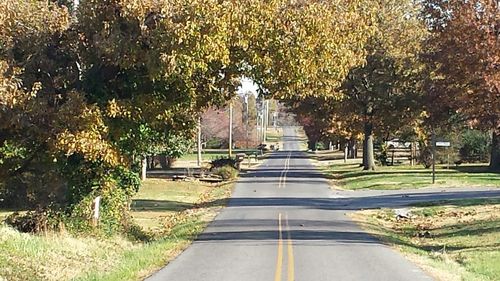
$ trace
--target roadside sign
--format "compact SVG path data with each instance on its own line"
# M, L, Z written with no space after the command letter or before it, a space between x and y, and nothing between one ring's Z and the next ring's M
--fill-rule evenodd
M451 143L446 141L437 141L435 145L438 147L450 147L451 145Z

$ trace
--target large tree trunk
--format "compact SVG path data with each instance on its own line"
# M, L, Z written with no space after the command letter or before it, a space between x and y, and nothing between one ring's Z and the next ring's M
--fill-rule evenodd
M312 151L316 151L317 144L317 140L315 139L311 139L313 140L308 141L308 148Z
M351 138L348 142L348 157L351 159L356 159L357 157L357 147L356 149L357 141L353 138Z
M162 169L168 169L169 167L169 165L168 160L166 155L159 155L158 158L159 156L159 161Z
M491 149L490 170L495 171L500 171L500 129L497 129L497 130L493 132Z
M364 170L375 170L374 152L373 145L373 126L370 122L366 122L364 128L364 132L363 153L363 164Z

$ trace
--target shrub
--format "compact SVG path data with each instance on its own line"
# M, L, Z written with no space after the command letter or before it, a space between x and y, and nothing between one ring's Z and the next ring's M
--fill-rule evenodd
M422 148L420 152L419 158L419 162L426 168L430 168L432 165L432 151L430 146L421 146Z
M132 223L126 227L125 232L127 236L130 240L144 242L149 242L154 241L156 237L155 237L154 233L146 231L140 226Z
M213 170L213 173L216 175L220 176L222 179L227 180L235 179L238 175L238 170L230 166L222 166L224 167L219 167Z
M100 234L106 236L110 236L118 232L125 232L129 219L129 197L124 189L122 189L110 183L110 184L101 190L97 190L86 196L79 202L73 206L70 212L71 219L66 220L66 224L69 230L74 233L86 233L91 232L95 234ZM99 222L95 228L92 224L93 206L93 201L97 196L101 196L101 200Z
M21 232L30 233L36 233L50 231L55 230L59 230L61 227L60 221L61 221L62 214L58 212L54 211L50 209L38 209L34 211L28 211L27 213L23 214L16 212L8 216L5 221L6 224L11 226Z
M388 149L387 145L383 143L383 144L380 145L380 153L376 154L375 159L381 163L381 165L386 166L388 165L387 158L388 160Z
M467 130L462 133L462 144L459 150L460 156L462 160L470 162L480 161L484 162L488 160L491 142L490 137L487 133L477 130Z
M228 166L237 169L237 162L235 159L231 158L220 158L212 161L211 162L211 170L215 170L214 169L223 167Z

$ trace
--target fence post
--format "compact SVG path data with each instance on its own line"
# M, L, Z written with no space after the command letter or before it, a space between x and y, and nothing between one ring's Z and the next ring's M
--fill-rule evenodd
M92 224L95 228L98 224L99 219L100 215L100 210L101 196L97 196L93 201L93 207Z

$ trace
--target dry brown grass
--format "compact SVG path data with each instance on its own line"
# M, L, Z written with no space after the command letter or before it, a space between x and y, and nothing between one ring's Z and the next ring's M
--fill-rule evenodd
M412 209L413 216L407 220L397 220L392 210L368 210L355 213L353 217L366 229L375 234L401 251L411 260L416 263L438 280L446 281L451 280L500 280L500 233L500 201L496 198L488 201L473 200L442 202L435 206L416 207Z

